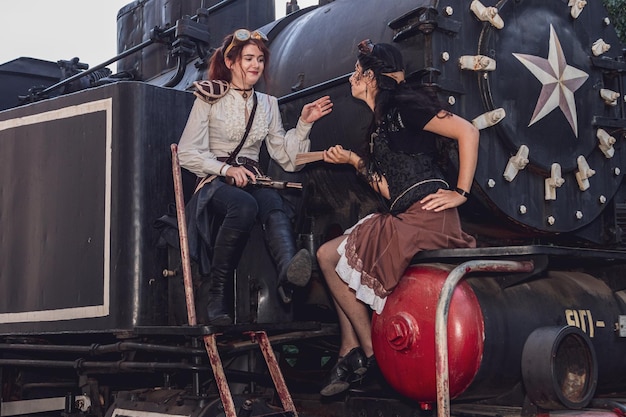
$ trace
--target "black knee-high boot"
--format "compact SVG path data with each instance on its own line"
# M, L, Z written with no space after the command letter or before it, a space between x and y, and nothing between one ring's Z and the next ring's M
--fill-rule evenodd
M276 210L270 213L264 225L264 235L270 253L276 265L278 273L278 291L281 298L284 303L288 303L292 301L293 286L303 287L307 284L310 278L312 265L311 256L306 249L297 250L291 223L288 217L284 212Z
M215 325L227 325L232 324L233 319L229 311L228 302L224 293L226 285L233 279L233 272L239 262L241 255L249 236L249 233L223 227L221 227L217 234L212 256L211 269L208 282L203 282L199 291L199 307L207 309L206 324ZM202 318L202 313L197 316Z

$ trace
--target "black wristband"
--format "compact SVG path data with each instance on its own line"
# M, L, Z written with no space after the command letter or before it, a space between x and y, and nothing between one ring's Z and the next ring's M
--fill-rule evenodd
M467 198L468 197L470 196L470 193L458 187L457 186L454 190L462 196Z

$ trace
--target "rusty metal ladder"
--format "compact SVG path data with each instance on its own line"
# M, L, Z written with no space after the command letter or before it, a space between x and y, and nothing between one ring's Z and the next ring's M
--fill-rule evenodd
M171 144L172 170L176 203L181 256L188 320L190 326L197 326L197 323L189 251L181 174L176 144ZM281 401L284 411L274 415L279 416L298 416L297 412L272 348L268 337L265 331L246 332L251 336L253 342L258 343L267 365L278 395ZM217 347L217 332L203 336L203 340L223 406L226 417L237 417L233 400L224 371Z

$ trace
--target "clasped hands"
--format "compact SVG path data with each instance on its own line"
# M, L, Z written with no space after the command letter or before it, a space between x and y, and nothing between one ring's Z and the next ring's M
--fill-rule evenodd
M431 210L438 212L451 208L457 207L463 204L468 199L454 190L440 189L436 192L428 195L420 200L423 210ZM351 151L345 149L340 145L334 145L323 152L323 161L335 164L351 164L356 166L360 158Z

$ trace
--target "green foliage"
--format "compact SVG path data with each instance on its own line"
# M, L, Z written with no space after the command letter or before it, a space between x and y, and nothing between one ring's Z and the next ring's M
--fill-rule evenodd
M603 2L608 11L611 21L615 27L618 36L623 44L626 44L626 0L603 0Z

